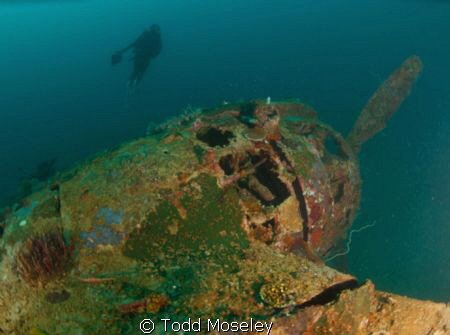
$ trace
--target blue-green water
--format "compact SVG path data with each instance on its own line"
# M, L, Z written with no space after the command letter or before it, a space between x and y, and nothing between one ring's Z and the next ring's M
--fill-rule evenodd
M57 157L56 168L65 168L90 155L127 139L143 135L149 121L159 121L176 114L187 105L206 106L242 99L271 96L273 100L289 97L299 97L316 108L322 120L347 134L366 101L388 74L411 54L418 54L424 62L424 71L409 97L384 131L364 146L360 158L364 183L361 210L354 227L376 222L376 226L354 235L349 258L349 270L361 279L370 277L380 289L415 297L445 301L450 301L450 22L450 2L418 0L319 1L305 0L220 0L146 1L142 0L0 1L0 187L0 204L6 204L19 188L20 180L34 173L37 163ZM132 65L124 64L113 68L110 63L111 53L131 42L151 23L160 23L163 39L163 52L152 63L138 91L133 96L127 96L126 83Z

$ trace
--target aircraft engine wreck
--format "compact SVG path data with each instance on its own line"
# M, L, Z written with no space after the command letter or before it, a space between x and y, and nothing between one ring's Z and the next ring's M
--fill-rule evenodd
M421 70L421 61L413 55L383 85L363 111L348 139L320 121L312 108L298 101L255 100L192 111L156 127L146 136L121 145L53 178L45 187L2 212L3 235L0 239L0 272L2 279L0 290L0 334L138 334L141 320L167 318L179 322L195 319L240 322L250 319L274 323L269 334L446 334L450 328L450 308L443 304L424 302L377 291L371 282L359 283L356 278L327 267L322 260L333 253L333 247L347 235L358 209L361 185L357 156L362 143L384 127L385 123L409 92L411 86ZM155 334L165 333L161 323L156 322Z

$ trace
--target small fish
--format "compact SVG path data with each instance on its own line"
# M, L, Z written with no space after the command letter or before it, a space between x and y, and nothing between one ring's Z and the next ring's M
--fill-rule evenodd
M98 278L93 277L89 278L80 278L80 281L86 283L97 284L101 283L110 282L115 280L115 278Z

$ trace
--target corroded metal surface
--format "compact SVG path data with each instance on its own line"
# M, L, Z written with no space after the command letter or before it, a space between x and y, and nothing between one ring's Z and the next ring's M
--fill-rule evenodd
M371 97L358 118L355 125L347 139L354 151L358 152L362 144L380 131L385 128L388 120L398 109L404 100L409 94L412 86L422 71L423 65L421 59L414 55L407 58L390 76L378 89Z
M445 332L448 326L449 309L443 305L416 301L375 291L372 283L359 284L355 278L325 266L321 260L346 233L358 209L360 194L360 180L357 160L352 149L339 133L320 122L311 108L297 101L276 102L257 100L205 110L192 111L153 129L148 136L126 143L58 176L41 190L29 196L5 213L2 225L5 229L0 244L2 283L0 287L0 334L137 334L142 318L169 318L180 321L190 318L208 318L235 321L253 318L273 322L272 334L380 334L391 331L395 334L423 334L423 329ZM403 328L406 310L423 321L423 326Z
M420 301L382 292L376 292L372 282L368 282L356 289L343 291L335 303L322 306L314 306L301 310L289 316L278 319L271 334L276 335L299 334L309 335L336 334L350 334L361 335L365 334L376 335L414 335L424 334L437 335L450 334L450 309L449 305Z

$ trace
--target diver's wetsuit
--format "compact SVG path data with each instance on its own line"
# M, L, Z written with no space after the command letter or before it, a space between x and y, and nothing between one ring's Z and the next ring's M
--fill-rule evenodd
M142 79L151 59L158 56L162 48L162 43L159 25L153 24L150 28L146 30L131 44L125 48L115 53L112 57L112 65L118 64L121 60L122 54L132 48L133 48L133 56L131 60L133 61L133 70L129 78L128 87L131 89L135 88Z

